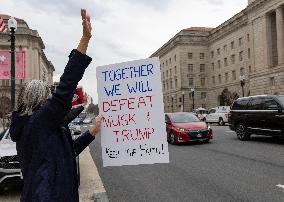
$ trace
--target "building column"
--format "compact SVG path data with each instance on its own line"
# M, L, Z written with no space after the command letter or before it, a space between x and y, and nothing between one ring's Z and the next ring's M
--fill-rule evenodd
M267 67L271 67L272 65L272 45L271 28L271 16L270 14L266 14L264 17L264 28L265 32L264 33L263 32L265 41L264 46L264 62Z
M284 64L284 18L283 7L281 7L276 9L276 17L277 35L277 41L278 59L278 63L280 64Z

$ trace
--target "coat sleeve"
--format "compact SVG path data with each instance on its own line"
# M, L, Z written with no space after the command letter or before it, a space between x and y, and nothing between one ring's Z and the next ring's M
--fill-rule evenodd
M74 49L69 56L69 60L66 66L63 74L60 79L59 85L57 86L55 91L50 99L48 99L42 107L41 106L38 115L40 119L44 119L46 124L51 126L55 126L62 122L66 114L70 111L72 103L73 95L78 83L82 78L85 70L88 66L92 60L89 56L85 55Z
M88 130L87 132L84 133L79 137L75 140L73 141L74 143L74 147L76 155L77 157L92 141L96 138L90 134Z

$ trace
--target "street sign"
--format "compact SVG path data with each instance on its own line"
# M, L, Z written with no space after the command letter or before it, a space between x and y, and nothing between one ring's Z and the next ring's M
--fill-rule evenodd
M164 109L160 71L160 67L158 58L150 58L148 59L140 60L98 67L97 72L99 107L102 118L101 138L103 165L108 166L136 165L141 164L169 163L169 156L165 122L164 119Z
M0 50L0 80L9 80L10 78L11 60L11 56L10 51L6 50L7 51ZM24 51L17 51L15 55L16 72L15 77L17 79L25 79L25 75L26 59L26 52Z

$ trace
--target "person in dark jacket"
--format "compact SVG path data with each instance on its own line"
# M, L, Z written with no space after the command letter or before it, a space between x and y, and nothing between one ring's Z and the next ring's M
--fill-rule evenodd
M95 136L100 130L100 117L97 117L92 128L73 141L69 130L64 127L64 117L70 112L73 95L78 83L83 76L85 69L90 63L92 59L86 55L86 52L91 35L91 26L90 19L85 10L81 10L83 30L83 35L76 50L73 50L69 56L69 60L55 92L51 93L46 83L36 80L31 81L25 84L20 90L15 111L12 114L12 118L10 130L12 140L16 142L16 147L24 181L21 197L21 202L79 202L78 187L75 158L94 140Z

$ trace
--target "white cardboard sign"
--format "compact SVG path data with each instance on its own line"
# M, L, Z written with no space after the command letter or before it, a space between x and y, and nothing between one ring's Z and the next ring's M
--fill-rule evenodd
M98 94L100 114L102 115L101 142L103 166L113 166L132 165L162 163L169 163L168 144L166 138L166 129L164 115L164 106L163 102L160 70L160 66L158 58L151 58L142 60L97 67Z

